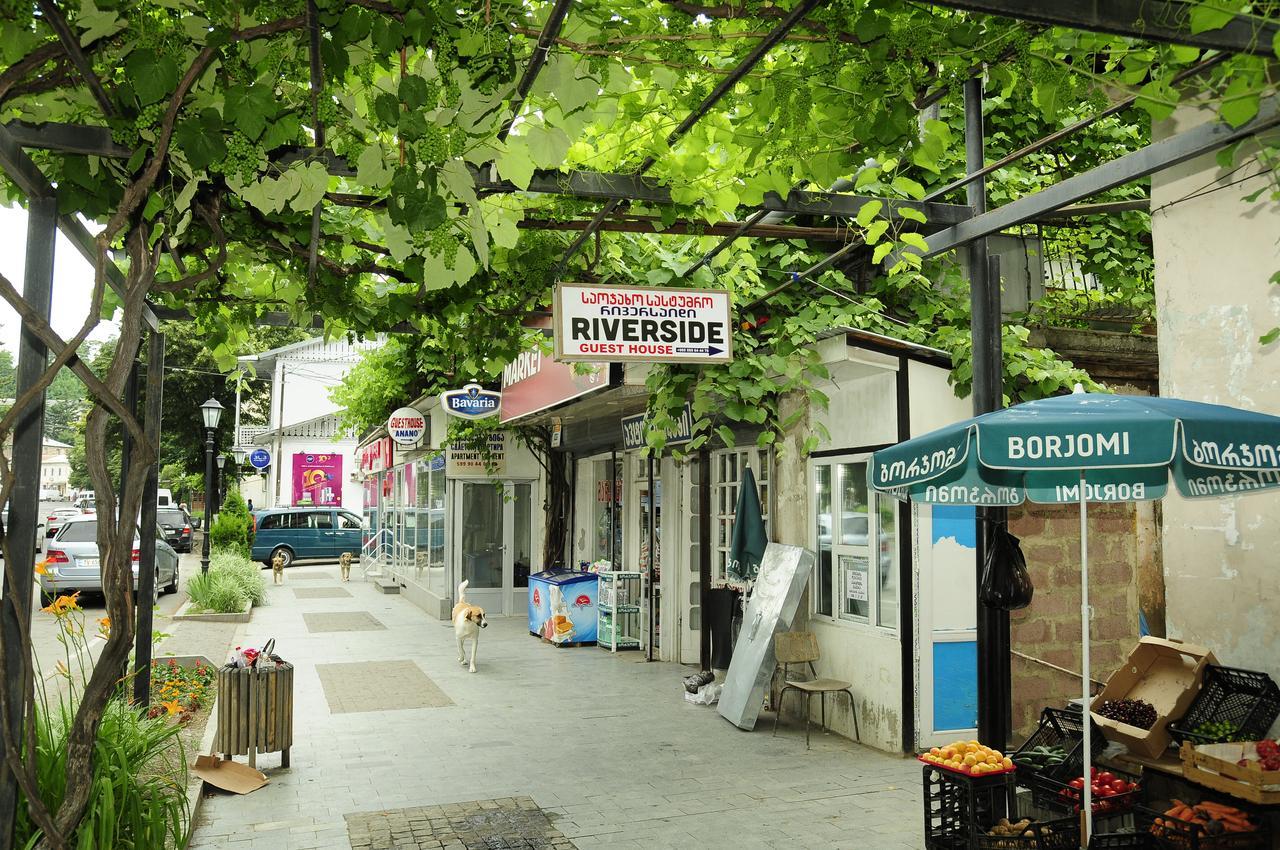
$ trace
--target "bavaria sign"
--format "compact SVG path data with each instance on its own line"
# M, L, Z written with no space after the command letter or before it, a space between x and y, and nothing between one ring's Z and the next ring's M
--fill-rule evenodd
M387 422L387 431L392 440L401 445L411 446L419 442L425 433L427 421L425 416L415 408L403 407L394 411L390 416Z
M651 362L720 363L732 361L730 296L726 290L683 289L577 284L559 284L555 292L554 321L556 359L564 361L619 361L634 360Z
M502 394L484 389L478 384L471 383L458 390L452 390L441 393L440 398L442 406L448 414L462 418L474 420L496 415L500 410Z
M250 463L255 469L262 470L270 466L271 462L271 455L268 450L259 448L251 452L248 459Z

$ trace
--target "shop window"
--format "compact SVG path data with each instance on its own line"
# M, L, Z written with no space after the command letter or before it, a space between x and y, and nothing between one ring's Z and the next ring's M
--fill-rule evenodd
M734 520L742 479L747 467L751 468L755 478L767 537L771 537L770 458L769 450L751 449L718 450L712 454L713 488L712 502L716 524L715 540L716 552L713 561L713 584L722 584L728 580L728 566Z
M416 578L422 579L425 575L427 587L434 593L443 595L446 590L444 558L445 546L445 480L443 457L418 462L415 472L413 497L415 508L416 535L414 549Z
M818 557L817 571L811 591L814 613L896 631L899 617L897 515L898 508L894 499L869 492L867 484L867 458L824 460L813 465L814 495L812 525Z
M621 460L614 461L606 460L596 461L593 465L595 485L594 514L594 544L593 559L598 560L610 560L616 567L621 568L620 562L625 551L623 547L623 464Z

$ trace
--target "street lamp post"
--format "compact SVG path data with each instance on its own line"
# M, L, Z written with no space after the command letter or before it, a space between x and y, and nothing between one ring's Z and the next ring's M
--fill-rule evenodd
M224 474L224 468L227 457L225 454L219 454L214 457L218 472L217 477L217 496L215 506L215 512L220 513L221 506L225 498L226 482Z
M216 498L214 480L214 464L215 432L224 408L215 398L211 398L199 407L206 432L205 451L206 456L205 473L205 494L204 538L202 547L201 568L202 574L208 573L211 543L210 534L212 521L213 505Z

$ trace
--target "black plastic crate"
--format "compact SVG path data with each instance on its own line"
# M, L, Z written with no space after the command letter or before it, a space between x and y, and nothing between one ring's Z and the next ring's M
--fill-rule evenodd
M973 777L925 765L923 771L924 836L926 850L970 850L973 846L973 834L978 824L991 824L1014 814L1014 796L1013 773Z
M1236 668L1207 665L1205 671L1202 687L1184 717L1168 725L1168 731L1176 742L1190 741L1194 744L1218 743L1224 740L1253 741L1263 739L1280 713L1280 689L1267 673ZM1235 727L1235 731L1225 739L1198 734L1195 730L1204 723L1225 723Z
M1070 787L1071 777L1063 776L1059 778L1043 775L1024 777L1027 787L1031 790L1033 804L1041 809L1070 814L1077 814L1082 803L1082 790ZM1114 796L1101 798L1095 797L1093 801L1095 818L1128 812L1141 800L1142 788L1138 776L1110 768L1099 768L1100 772L1108 772L1137 785L1133 790Z
M972 846L976 850L1078 850L1080 843L1079 818L1071 817L1054 820L1032 823L1021 835L1013 836L988 835L985 830L974 830Z
M1158 812L1140 806L1135 812L1135 821L1139 830L1153 836L1154 846L1163 850L1265 850L1271 846L1269 834L1263 820L1255 816L1253 820L1258 824L1258 829L1250 832L1225 832L1214 835L1209 833L1206 827L1196 823L1188 822L1165 816Z
M1145 831L1130 832L1093 833L1088 844L1089 850L1159 850L1159 846L1152 835Z
M1018 767L1017 775L1019 784L1031 788L1036 776L1044 775L1054 778L1070 778L1081 774L1083 759L1083 723L1081 711L1071 708L1045 708L1042 712L1040 722L1035 732L1010 757ZM1038 746L1059 747L1066 751L1066 757L1061 765L1043 770L1028 768L1019 763L1019 757ZM1101 753L1106 746L1106 739L1097 724L1090 723L1092 750L1094 754Z

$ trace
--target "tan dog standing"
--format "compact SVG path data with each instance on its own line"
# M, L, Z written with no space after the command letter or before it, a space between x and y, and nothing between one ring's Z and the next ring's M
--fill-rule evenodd
M272 559L273 581L275 585L283 585L285 560L282 554L278 554Z
M344 552L340 555L339 564L340 562L341 582L349 582L350 578L351 565L353 558L352 553L348 552Z
M464 580L458 587L458 600L452 611L452 617L459 654L459 663L467 665L464 650L464 641L469 637L472 643L469 670L472 674L477 671L475 663L480 630L487 627L484 610L478 606L468 604L465 599L465 591L469 582Z

